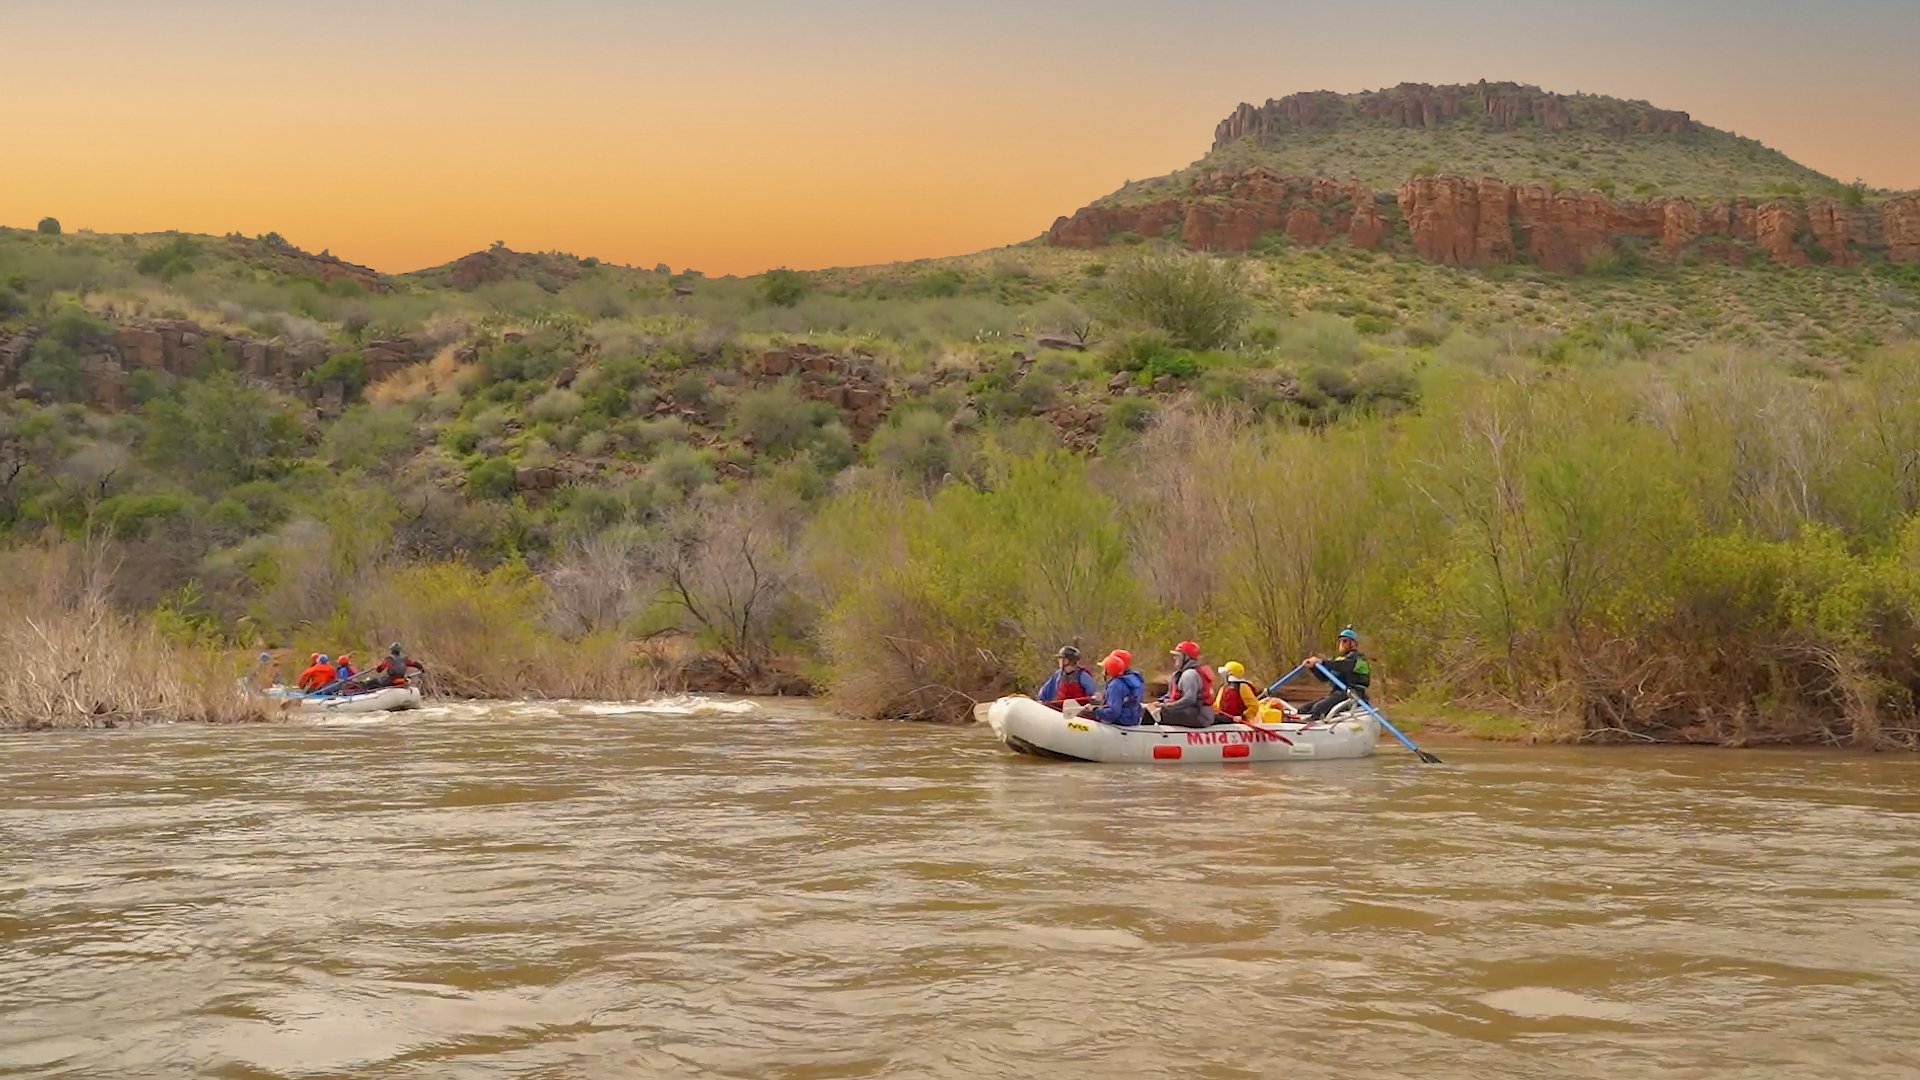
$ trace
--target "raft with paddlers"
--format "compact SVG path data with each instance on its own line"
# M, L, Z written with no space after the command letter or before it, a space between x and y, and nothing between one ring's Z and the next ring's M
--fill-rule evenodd
M280 703L282 708L308 712L366 713L404 710L419 707L424 697L413 676L424 671L424 666L406 655L400 642L393 642L386 657L370 669L356 672L345 663L350 658L344 655L337 667L325 654L312 654L310 667L303 672L294 688L275 684L259 692ZM271 655L263 652L259 660L263 667L271 661Z
M1437 763L1438 757L1421 750L1368 701L1371 665L1358 648L1358 634L1349 626L1339 634L1340 649L1331 657L1309 656L1261 693L1237 661L1227 661L1217 671L1203 662L1198 643L1184 640L1169 653L1174 664L1165 695L1150 703L1145 700L1145 682L1126 650L1114 649L1098 666L1107 679L1099 694L1074 645L1063 646L1056 655L1058 667L1035 698L1020 695L1005 697L984 708L986 720L1001 743L1018 752L1049 758L1095 762L1287 761L1309 759L1350 759L1370 756L1382 730L1390 733L1424 762ZM1299 709L1273 695L1301 671L1310 671L1330 688L1329 694Z
M1016 752L1052 759L1094 762L1165 762L1294 761L1362 758L1372 754L1381 729L1371 716L1355 708L1339 711L1325 720L1308 723L1290 721L1273 724L1218 723L1201 729L1148 723L1130 726L1108 724L1081 717L1076 706L1059 712L1023 695L996 700L987 711L987 721L999 741Z
M405 710L420 707L424 697L416 685L403 685L345 694L310 694L284 688L270 688L265 694L283 703L281 707L307 713L361 713Z

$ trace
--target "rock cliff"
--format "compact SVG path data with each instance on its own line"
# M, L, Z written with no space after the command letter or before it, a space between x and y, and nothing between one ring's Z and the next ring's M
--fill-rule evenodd
M1408 82L1387 90L1350 95L1319 91L1295 94L1257 106L1243 103L1215 128L1215 150L1242 138L1293 131L1329 130L1350 124L1371 122L1397 127L1430 129L1453 123L1471 124L1491 130L1514 131L1528 124L1549 132L1588 130L1621 137L1634 134L1691 135L1700 129L1687 113L1656 108L1645 103L1577 95L1570 97L1512 82L1436 86Z
M1054 222L1048 242L1061 247L1095 247L1124 232L1149 237L1176 235L1193 250L1246 251L1280 237L1297 246L1319 246L1343 239L1357 248L1402 250L1447 265L1494 265L1524 260L1558 272L1579 272L1596 256L1632 248L1658 260L1688 256L1734 261L1760 253L1787 265L1853 265L1868 255L1883 254L1894 262L1920 262L1920 194L1903 195L1876 206L1822 198L1704 203L1686 198L1615 200L1599 192L1556 190L1544 185L1514 185L1493 177L1427 176L1410 178L1394 193L1377 192L1351 181L1283 175L1261 167L1201 176L1183 194L1138 206L1090 206Z
M340 380L309 381L307 373L350 346L233 335L186 320L140 318L115 323L107 342L79 361L87 404L106 410L127 407L129 378L136 370L174 377L192 376L216 353L223 354L247 380L304 397L326 416L343 408L346 388ZM374 382L430 355L426 344L406 338L373 342L360 349L368 380ZM21 371L38 331L32 328L0 339L0 385L19 397L35 397L41 390L24 380Z

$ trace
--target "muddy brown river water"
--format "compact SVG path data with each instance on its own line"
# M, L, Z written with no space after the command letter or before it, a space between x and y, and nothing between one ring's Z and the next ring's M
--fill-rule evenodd
M796 705L760 701L718 710L585 704L458 706L393 717L221 731L190 727L0 737L0 1075L35 1077L942 1077L1915 1077L1920 1069L1920 760L1815 753L1445 746L1446 765L1422 766L1392 746L1370 761L1218 767L1069 765L1007 755L985 731L843 721Z

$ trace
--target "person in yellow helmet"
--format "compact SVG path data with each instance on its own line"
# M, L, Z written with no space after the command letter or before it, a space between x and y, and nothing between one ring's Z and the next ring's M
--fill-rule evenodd
M1245 679L1243 665L1236 661L1229 661L1218 668L1223 680L1213 703L1214 709L1232 722L1256 722L1261 715L1262 705L1258 689Z

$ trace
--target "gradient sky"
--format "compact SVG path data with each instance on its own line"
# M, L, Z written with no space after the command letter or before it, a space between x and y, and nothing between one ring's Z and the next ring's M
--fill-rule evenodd
M715 274L870 263L964 253L1026 239L1124 181L1167 173L1206 153L1215 123L1237 104L1304 90L1506 79L1646 100L1757 139L1839 179L1920 189L1920 0L1625 2L1375 0L1366 5L1239 0L1095 3L1090 0L543 0L140 0L0 0L0 224L26 226L51 213L71 230L281 233L294 243L394 272L438 264L493 242Z

